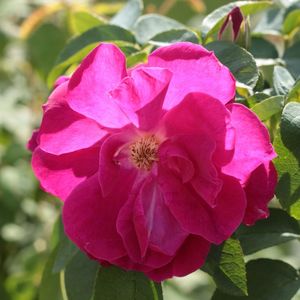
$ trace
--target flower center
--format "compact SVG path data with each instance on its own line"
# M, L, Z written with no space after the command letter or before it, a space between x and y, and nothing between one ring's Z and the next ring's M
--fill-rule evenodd
M157 155L159 144L157 140L154 135L150 135L150 136L143 137L138 140L134 143L130 145L130 152L133 162L138 168L143 169L148 171L151 169L153 162L158 160Z

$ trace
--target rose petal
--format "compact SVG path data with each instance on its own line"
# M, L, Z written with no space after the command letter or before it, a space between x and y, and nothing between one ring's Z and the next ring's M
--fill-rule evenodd
M123 190L120 186L118 197L111 198L109 197L103 198L98 180L98 176L94 175L77 186L64 203L63 212L63 222L66 234L73 242L96 258L110 262L125 255L126 253L123 243L116 229L116 220L120 209L124 204L127 198L122 197Z
M161 47L150 54L148 61L148 66L160 67L169 69L173 74L173 75L163 107L168 110L177 105L189 92L198 92L205 93L221 101L221 102L226 103L233 99L235 95L235 79L227 68L218 61L214 54L203 47L192 43L185 42L181 42L169 46Z
M230 236L240 224L245 214L246 202L244 192L238 181L231 177L227 176L222 177L223 183L223 187L216 200L217 204L213 209L206 205L205 201L196 194L190 186L186 185L182 185L178 179L160 169L161 174L160 183L166 200L166 204L176 219L186 231L200 236L212 243L219 244Z
M162 114L162 107L167 89L171 78L171 74L168 70L160 68L140 68L131 72L131 76L125 78L117 88L110 93L112 97L135 126L142 130L147 131L154 127L158 122Z
M222 181L219 179L217 171L212 160L212 156L215 150L215 144L210 137L203 135L181 135L171 138L160 147L160 151L159 162L169 168L175 175L185 179L190 179L182 182L185 183L190 182L194 189L199 195L204 200L212 207L216 206L216 198L222 187ZM174 157L172 153L179 153L181 150L181 156L179 160L174 161ZM190 172L193 171L193 174L187 173L188 162L193 163ZM185 153L185 160L182 159ZM178 162L182 165L176 165ZM174 148L178 148L176 152ZM184 167L181 170L180 167Z
M231 162L222 168L222 172L239 179L242 184L246 182L253 171L261 164L269 161L276 157L276 154L272 146L267 128L263 124L254 113L244 106L240 104L232 104L227 106L231 112L232 124L235 128L236 132L236 140L234 154Z
M247 225L253 225L257 220L269 217L269 211L267 206L269 202L274 197L274 193L277 182L277 175L276 170L272 162L262 164L256 169L252 173L249 179L245 185L245 191L247 199L247 207L245 217L243 223Z
M58 197L63 200L65 200L75 187L80 183L97 172L98 166L99 147L100 146L86 149L58 156L47 153L38 148L34 152L32 158L32 167L35 174L39 179L42 186L46 191Z
M190 235L179 250L173 260L167 265L163 267L146 273L150 278L158 282L162 281L168 278L175 276L184 276L189 274L195 271L201 267L204 263L210 248L210 243L198 236Z
M84 60L72 76L69 82L67 98L70 106L73 110L90 118L96 121L104 127L119 128L129 123L130 122L118 106L116 102L112 100L109 91L113 90L127 74L126 69L126 62L124 54L119 49L119 48L112 44L102 43L92 51Z
M216 144L216 149L213 158L214 162L218 165L222 165L231 160L235 142L235 133L230 121L230 114L223 104L219 101L207 95L198 93L191 93L185 97L185 99L178 105L168 112L166 114L163 120L167 136L174 136L182 134L189 135L207 136L213 140Z

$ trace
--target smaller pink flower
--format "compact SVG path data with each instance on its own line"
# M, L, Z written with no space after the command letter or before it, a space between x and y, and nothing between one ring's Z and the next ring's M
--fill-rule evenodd
M66 233L81 250L104 265L111 264L130 270L141 271L154 280L159 281L175 276L185 276L203 265L211 244L219 244L231 236L241 223L252 224L257 220L268 216L267 204L273 196L276 182L276 172L271 161L275 156L266 128L249 109L233 102L235 91L235 81L229 70L218 61L214 54L201 46L188 43L179 43L157 49L149 56L148 63L127 70L125 56L115 45L102 43L86 57L73 75L55 88L44 108L44 116L38 133L34 134L29 146L33 151L32 166L44 189L64 200L63 219Z

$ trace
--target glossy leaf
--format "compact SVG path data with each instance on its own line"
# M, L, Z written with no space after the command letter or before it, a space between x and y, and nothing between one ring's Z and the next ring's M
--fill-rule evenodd
M46 77L49 72L55 63L56 59L64 45L66 41L66 34L60 30L57 26L50 23L44 23L33 32L29 37L27 41L28 48L30 55L30 59L32 64L43 77ZM48 46L51 45L51 47Z
M300 55L299 57L300 49L300 41L298 41L291 47L286 50L284 54L283 59L285 61L287 69L288 69L294 78L298 78L300 75Z
M197 44L199 43L199 38L196 33L190 30L184 29L174 29L160 33L156 35L150 39L149 44L160 46L166 45L178 42L185 42L183 41L191 42Z
M220 7L215 10L210 14L204 18L201 28L203 34L207 36L217 32L220 28L224 21L227 15L233 8L239 6L244 16L250 15L258 12L270 6L273 3L269 1L237 1L225 5Z
M158 34L169 30L176 29L185 29L184 25L172 19L160 15L152 14L148 14L139 18L135 24L133 28L134 33L135 32L137 40L140 44L144 44L148 42L152 38Z
M130 300L134 299L145 300L163 300L162 292L160 284L151 281L142 273L130 271L125 271L115 267L108 267L100 268L96 283L94 300L116 300L120 299L120 295L122 295L122 300Z
M39 289L39 300L63 300L63 297L61 283L61 277L60 273L53 273L52 271L56 255L56 251L55 249L49 257L44 270L41 283Z
M226 293L233 295L239 296L243 295L247 295L247 284L246 277L245 264L243 255L243 251L241 247L240 243L237 239L231 238L226 241L219 247L215 246L210 250L209 256L205 265L203 269L210 274L213 278L218 288Z
M94 27L96 27L103 24L104 22L105 21L94 15L85 11L77 11L70 14L70 21L72 28L75 33L80 34Z
M288 34L289 34L298 27L300 26L300 9L296 9L292 11L286 16L286 17L284 21L282 29L283 33Z
M95 285L100 266L98 262L89 258L82 252L78 251L67 266L64 273L66 293L68 297L68 300L91 300L94 294Z
M300 282L299 273L291 266L283 261L267 259L257 259L259 260L254 260L247 263L247 277L249 289L249 297L236 297L226 294L219 290L216 291L211 300L233 300L237 299L244 300L291 300L300 288Z
M111 19L110 23L114 25L118 25L119 26L127 29L131 29L136 21L141 15L143 10L143 1L139 0L130 0L123 8L122 10Z
M300 80L298 80L294 85L292 88L289 92L287 96L287 97L286 101L289 102L300 102Z
M258 80L259 76L259 72L254 59L252 55L244 49L240 47L235 44L229 42L217 41L218 42L213 42L206 45L206 48L213 51L218 58L224 65L228 67L236 79L238 81L243 84L253 88L256 84Z
M295 82L294 78L292 76L286 68L279 66L275 66L273 76L273 84L276 94L281 95L286 95L290 90L293 86Z
M298 223L295 219L291 217L284 211L280 209L270 209L270 216L266 219L261 220L257 221L255 225L249 226L242 225L236 233L236 235L240 242L243 249L244 254L248 255L263 249L286 242L291 240L300 238L300 227Z
M52 272L57 273L63 270L67 265L70 261L76 254L79 250L75 244L66 236L64 232L63 225L60 217L59 235L59 239L55 258Z
M300 219L300 142L299 144L300 136L300 103L290 102L285 107L282 114L280 132L276 137L274 142L276 153L277 151L278 156L275 160L275 164L280 178L276 190L276 194L284 208L289 210L290 214L295 218Z
M283 96L274 96L266 99L253 106L251 109L260 119L261 121L265 121L269 119L274 115L278 113L282 110L283 106L284 98Z

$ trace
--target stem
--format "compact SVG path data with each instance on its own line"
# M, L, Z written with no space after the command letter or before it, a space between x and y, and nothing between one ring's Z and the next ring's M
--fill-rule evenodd
M153 293L153 300L159 300L158 294L154 283L153 281L150 281L150 285Z

